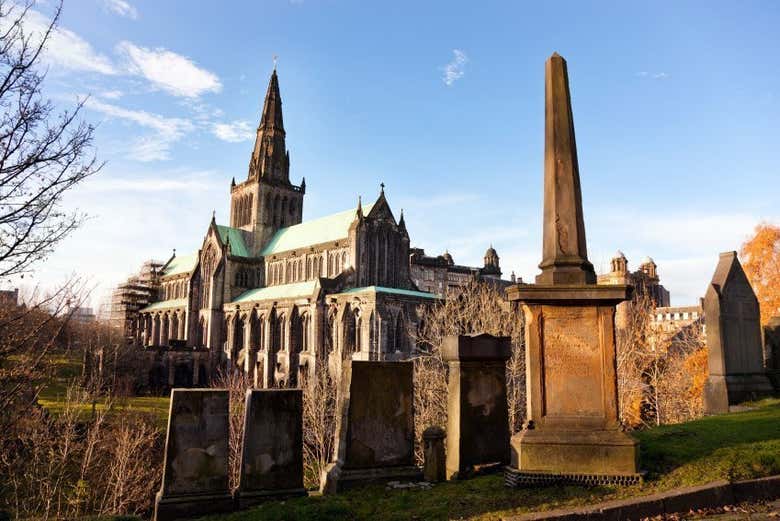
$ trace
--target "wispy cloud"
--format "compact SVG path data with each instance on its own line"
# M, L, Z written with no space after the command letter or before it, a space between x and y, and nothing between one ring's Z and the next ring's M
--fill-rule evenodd
M665 72L655 72L641 71L636 73L636 76L639 77L660 80L668 79L671 76Z
M251 124L247 121L240 120L227 123L215 123L212 127L212 133L221 140L228 142L239 142L252 140L254 138L255 134Z
M131 110L101 101L90 97L85 104L87 108L101 113L109 117L129 121L155 131L153 135L137 138L131 146L133 153L133 158L141 162L170 159L169 152L172 145L194 129L194 125L188 119L178 118L169 118L141 110Z
M128 70L145 78L154 86L176 96L194 98L209 92L220 92L222 87L220 80L214 73L199 67L189 58L163 48L150 49L138 46L128 41L122 41L117 46L117 51L126 58Z
M453 59L443 67L443 80L446 85L449 86L453 85L455 81L463 77L465 73L465 66L469 59L467 55L461 50L457 49L453 49Z
M105 99L116 100L123 96L123 92L119 90L108 90L97 93L97 97L98 96Z
M58 25L50 35L46 48L42 56L45 62L71 71L94 72L106 75L114 75L120 73L109 58L95 50L90 44L75 33ZM37 11L29 10L24 21L24 31L33 37L33 41L40 40L49 27L50 19ZM7 25L10 17L6 17L2 19ZM4 31L9 27L0 27Z
M173 171L170 176L166 174L152 177L136 178L106 178L98 179L86 186L85 190L96 192L153 192L180 191L195 192L212 191L219 188L218 184L213 181L214 172L195 172L178 178L174 177L181 174Z
M103 0L104 7L117 15L135 20L138 18L138 12L136 8L128 2L124 0Z

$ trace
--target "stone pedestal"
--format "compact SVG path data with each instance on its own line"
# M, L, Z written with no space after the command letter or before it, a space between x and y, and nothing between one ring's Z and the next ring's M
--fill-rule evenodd
M511 480L519 483L531 481L538 475L558 476L565 481L625 482L638 479L638 442L619 429L614 318L616 304L630 297L630 287L613 285L603 286L589 285L561 286L519 285L508 290L509 298L522 304L526 322L525 330L528 402L528 419L525 430L512 438Z
M346 360L343 364L338 400L337 427L335 438L334 461L326 467L321 478L321 493L328 494L339 492L362 484L395 480L420 480L422 476L421 470L414 463L413 367L411 362L374 362Z
M190 517L199 517L209 514L230 512L233 508L233 500L228 483L229 426L228 409L228 390L217 390L174 389L172 392L166 444L162 486L156 497L154 516L154 521L168 521Z
M771 394L774 388L766 374L761 333L759 303L737 257L736 251L721 253L714 275L705 295L704 306L709 375L704 390L704 414L717 414L729 412L729 406Z
M447 479L456 479L472 475L482 467L499 464L503 466L509 462L509 435L506 382L506 362L511 355L511 338L484 334L472 336L451 336L444 339L442 357L449 365L448 396Z
M241 509L272 499L306 495L303 483L303 466L302 391L298 389L288 390L247 390L246 401L243 447L239 487L235 495L237 507Z
M423 434L424 454L424 465L423 469L424 479L429 482L437 482L444 481L446 477L445 441L446 435L444 430L437 426L427 427Z

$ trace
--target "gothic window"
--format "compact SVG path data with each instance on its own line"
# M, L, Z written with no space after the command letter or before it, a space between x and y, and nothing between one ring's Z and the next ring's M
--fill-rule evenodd
M347 254L346 252L342 252L341 257L341 268L342 272L346 267L347 263Z
M312 260L309 256L306 261L306 269L305 276L308 281L312 276Z
M295 215L296 203L295 199L291 199L290 201L289 210L289 214L294 217Z

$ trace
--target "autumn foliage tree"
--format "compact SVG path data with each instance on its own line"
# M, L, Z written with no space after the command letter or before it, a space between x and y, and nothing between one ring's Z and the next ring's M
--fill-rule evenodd
M761 323L765 325L772 316L780 315L780 226L764 222L756 226L753 236L743 244L740 253L743 268L756 294L761 308Z

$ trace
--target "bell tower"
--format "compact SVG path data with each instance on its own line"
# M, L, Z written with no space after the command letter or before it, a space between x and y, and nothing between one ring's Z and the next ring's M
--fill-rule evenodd
M276 68L274 68L268 86L254 146L249 165L247 179L238 185L234 180L231 186L231 226L252 233L253 254L258 254L278 229L301 223L303 198L305 192L305 180L298 186L292 184L289 179L290 158L285 141L286 134L283 125L282 104Z

